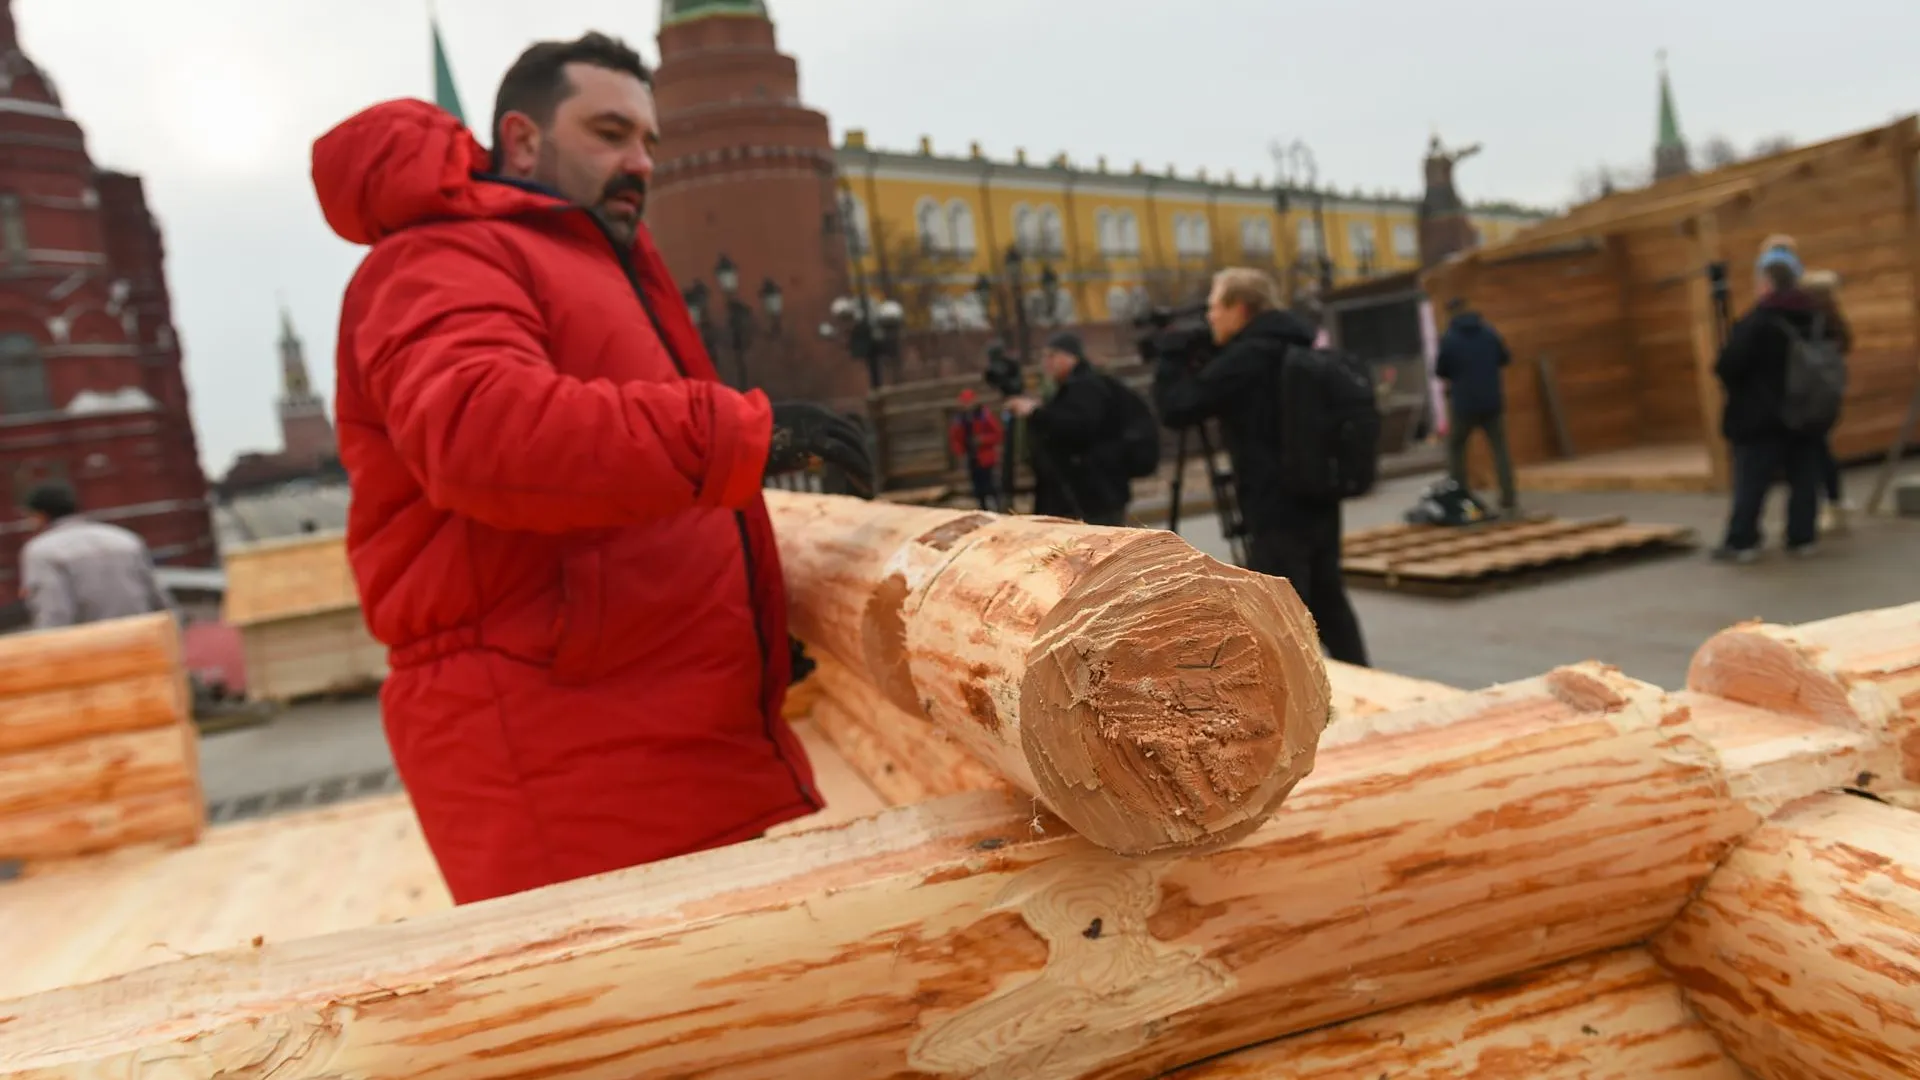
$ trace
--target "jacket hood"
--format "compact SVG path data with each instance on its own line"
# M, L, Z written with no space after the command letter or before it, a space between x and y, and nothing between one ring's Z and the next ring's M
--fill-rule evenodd
M535 209L552 209L568 205L557 197L514 185L477 179L491 168L490 155L461 122L447 112L422 100L402 99L376 104L342 122L313 143L312 176L321 209L330 227L346 241L367 246L410 226L432 221L500 217Z
M1290 345L1311 346L1316 336L1316 331L1303 320L1287 311L1279 309L1270 309L1255 316L1237 337L1242 340L1280 342Z

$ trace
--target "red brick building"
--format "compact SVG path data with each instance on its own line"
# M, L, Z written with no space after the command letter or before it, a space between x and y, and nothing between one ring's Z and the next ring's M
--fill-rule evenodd
M867 389L864 369L850 354L843 336L823 340L819 333L834 299L848 294L848 258L837 207L837 170L827 117L801 102L797 62L778 50L774 27L761 0L663 0L655 90L664 139L649 199L648 223L678 284L691 293L717 367L726 382L762 386L773 396L859 402ZM716 270L725 255L738 278L734 296L726 296ZM766 300L777 289L776 317Z
M216 566L217 554L165 276L163 244L137 177L95 169L79 127L63 110L54 83L19 49L10 0L0 0L0 481L8 507L0 513L0 598L11 598L18 580L18 550L31 531L16 506L29 488L54 477L71 482L86 509L143 535L162 564Z

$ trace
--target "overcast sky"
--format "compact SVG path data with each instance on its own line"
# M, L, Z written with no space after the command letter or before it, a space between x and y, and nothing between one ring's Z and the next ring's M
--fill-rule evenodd
M862 126L877 146L911 149L923 133L949 153L978 138L991 155L1072 156L1251 175L1270 172L1269 140L1304 138L1331 183L1417 192L1426 137L1486 145L1457 177L1465 196L1561 205L1572 197L1577 174L1598 162L1644 163L1656 128L1655 52L1668 49L1683 127L1690 141L1722 133L1743 147L1777 132L1805 142L1875 125L1920 106L1920 4L1910 0L1609 0L1322 0L773 0L783 48L800 58L803 96L830 116L835 135ZM170 278L205 466L216 477L242 448L277 449L276 292L286 296L320 387L330 395L338 299L362 252L333 236L318 213L308 175L311 141L352 112L382 99L433 94L425 2L420 0L12 0L25 50L51 73L100 166L142 173L168 245ZM527 42L596 28L625 36L655 60L658 3L642 0L438 0L440 19L470 121L485 123L498 77Z

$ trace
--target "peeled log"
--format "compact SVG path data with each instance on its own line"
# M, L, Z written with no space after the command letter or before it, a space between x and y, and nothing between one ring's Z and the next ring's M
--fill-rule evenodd
M1687 991L1690 1003L1737 1059L1762 1080L1911 1080L1920 1061L1920 815L1853 795L1818 795L1794 805L1747 839L1713 874L1702 893L1653 943L1654 953Z
M178 674L182 667L178 626L170 614L158 613L53 630L0 637L0 698L109 682L162 672Z
M175 726L189 723L187 700L179 669L90 684L54 689L0 699L0 755L63 743L107 733Z
M15 815L0 816L0 859L46 860L93 854L139 843L189 843L199 836L206 822L198 783L117 797L109 801L57 807Z
M1166 1080L1452 1080L1463 1077L1484 1077L1508 1080L1745 1080L1746 1075L1688 1008L1680 990L1642 948L1593 955L1459 994L1246 1049L1167 1074Z
M1008 782L923 716L900 709L849 668L829 655L818 657L818 667L806 683L816 685L813 722L843 756L893 806L969 791L1008 789Z
M1672 920L1732 845L1759 823L1713 746L1655 689L1585 666L1395 715L1374 734L1334 746L1281 812L1236 846L1174 859L1123 859L1052 827L1035 838L1030 800L980 793L890 811L842 827L759 841L527 893L393 925L186 960L0 1005L0 1075L26 1080L134 1075L136 1062L192 1062L193 1075L420 1077L803 1077L1145 1078L1228 1050L1464 990L1498 978L1641 941ZM1819 724L1796 747L1812 791L1824 783Z
M1329 688L1310 616L1286 581L1220 564L1169 532L1092 526L1050 518L1009 517L768 491L799 637L860 671L899 708L924 715L1095 844L1128 855L1224 844L1254 831L1312 767L1317 740L1329 717Z
M1850 614L1798 626L1746 623L1721 632L1701 647L1690 663L1688 689L1790 716L1802 717L1841 727L1892 734L1902 751L1901 773L1907 783L1920 783L1920 602L1899 607ZM1898 777L1870 776L1854 786L1870 790Z
M193 734L178 725L133 732L109 734L18 754L0 755L0 819L46 810L110 801L124 796L196 786L195 754L188 742ZM0 858L9 854L0 849Z

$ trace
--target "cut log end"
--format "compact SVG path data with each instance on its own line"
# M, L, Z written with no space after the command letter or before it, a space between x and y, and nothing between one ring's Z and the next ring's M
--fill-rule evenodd
M1118 853L1135 855L1232 843L1258 827L1312 767L1319 737L1329 718L1330 688L1311 619L1288 582L1221 564L1165 532L1130 542L1081 577L1036 631L1021 689L1020 719L1028 763L1047 803L1082 835Z

